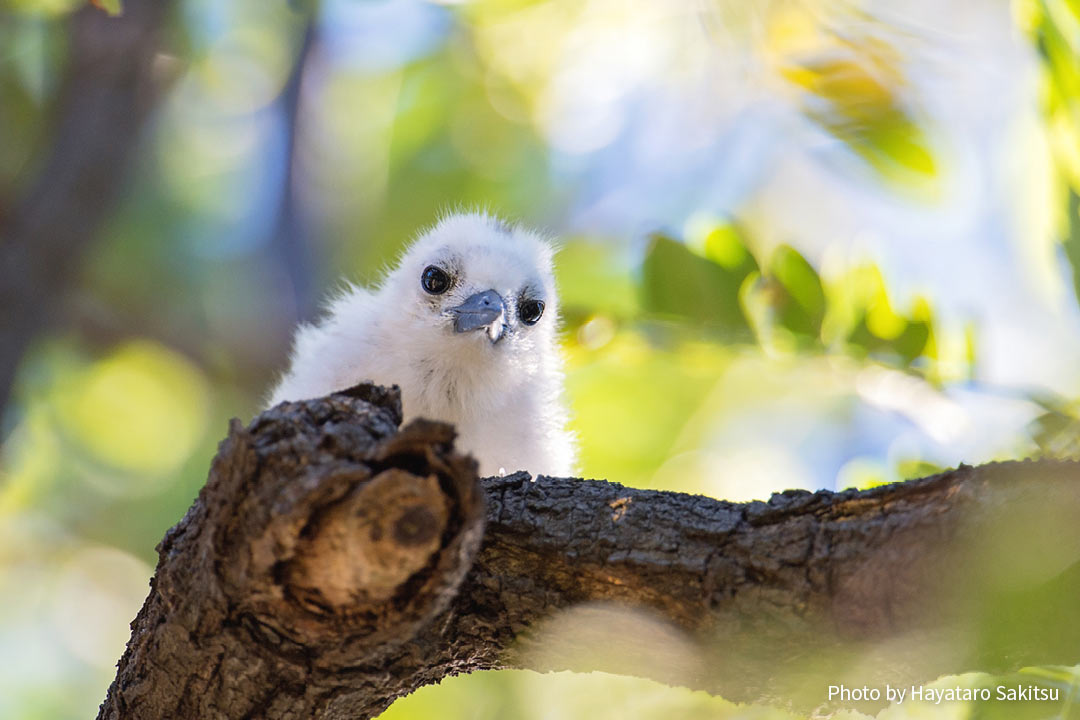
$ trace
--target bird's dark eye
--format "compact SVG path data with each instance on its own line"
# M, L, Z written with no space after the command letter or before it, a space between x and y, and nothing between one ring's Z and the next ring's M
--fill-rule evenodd
M545 306L544 302L540 300L526 299L519 302L518 313L519 317L526 325L532 325L539 321L543 313Z
M449 289L451 282L449 275L441 269L433 265L425 268L421 277L421 283L423 288L427 293L435 295L443 294Z

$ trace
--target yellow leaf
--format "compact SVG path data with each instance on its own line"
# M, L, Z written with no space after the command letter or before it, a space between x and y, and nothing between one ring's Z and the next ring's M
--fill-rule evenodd
M90 0L92 5L104 11L110 16L115 17L122 15L123 10L121 0Z

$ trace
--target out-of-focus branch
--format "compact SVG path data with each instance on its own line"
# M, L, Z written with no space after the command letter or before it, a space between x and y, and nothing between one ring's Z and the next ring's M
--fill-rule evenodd
M452 428L422 420L396 431L401 414L397 392L363 385L345 394L272 408L245 429L234 422L195 505L163 541L153 584L98 718L370 718L398 697L452 674L497 668L601 670L646 676L744 701L768 701L805 711L828 706L827 685L901 686L969 670L1004 671L1031 664L1080 663L1080 463L1047 462L986 465L864 491L788 491L763 502L735 504L681 493L634 490L606 482L516 475L478 480L473 465L452 450Z
M309 225L305 222L296 184L298 179L297 156L302 130L302 87L304 75L317 42L317 10L309 10L309 17L297 57L279 101L283 112L286 137L285 158L276 226L272 243L283 276L288 277L299 320L310 320L314 313L319 299L313 286Z
M26 194L16 200L0 229L0 407L6 406L17 367L32 338L45 326L78 270L85 249L99 229L119 194L143 121L158 95L153 69L163 21L172 4L171 0L125 0L123 16L113 17L89 5L71 18L66 68L56 108L48 154Z

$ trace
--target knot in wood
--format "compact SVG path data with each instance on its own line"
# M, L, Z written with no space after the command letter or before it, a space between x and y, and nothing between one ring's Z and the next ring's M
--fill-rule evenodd
M287 581L296 598L310 598L318 594L317 605L329 610L338 610L362 603L380 602L390 599L405 581L426 566L441 546L441 539L449 518L449 503L435 475L422 477L398 468L389 468L358 487L347 497L322 513L300 544Z

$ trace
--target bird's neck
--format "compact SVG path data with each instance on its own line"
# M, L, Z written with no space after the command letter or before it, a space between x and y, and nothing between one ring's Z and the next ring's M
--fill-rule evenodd
M479 348L486 352L462 353L433 352L421 355L410 363L409 371L401 374L410 376L412 388L403 387L405 410L409 416L423 416L455 423L461 423L496 411L505 405L517 384L510 367L504 367L498 356L493 356L489 348Z

